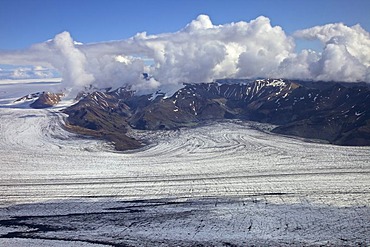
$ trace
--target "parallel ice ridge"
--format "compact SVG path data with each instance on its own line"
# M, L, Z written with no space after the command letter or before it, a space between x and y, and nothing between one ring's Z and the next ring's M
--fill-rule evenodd
M104 142L71 134L62 128L63 115L55 110L0 108L0 246L107 246L117 245L148 246L225 246L229 245L244 246L309 246L313 245L342 246L366 246L370 244L369 232L370 228L370 172L369 147L348 147L320 144L269 134L269 126L251 122L223 121L195 128L172 131L134 131L131 135L149 140L153 143L140 151L121 153L113 152L110 146Z
M220 122L197 128L174 131L134 131L135 136L152 140L154 144L138 152L119 153L111 152L108 145L90 138L81 139L60 127L61 115L53 111L25 109L10 109L0 108L0 154L2 158L0 170L1 178L0 191L2 204L45 201L43 200L91 197L143 198L225 196L249 197L260 196L276 203L295 203L304 200L337 206L350 205L370 205L370 174L369 147L345 147L313 143L266 133L254 129L253 124L238 122Z

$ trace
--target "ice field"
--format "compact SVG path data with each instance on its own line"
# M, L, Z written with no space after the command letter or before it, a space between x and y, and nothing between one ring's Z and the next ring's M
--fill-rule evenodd
M210 123L200 127L173 131L133 131L132 136L152 141L150 145L138 151L124 152L115 152L108 143L90 138L84 138L68 132L62 128L63 116L58 109L38 110L11 103L16 97L20 97L22 86L10 84L0 85L0 245L7 246L190 246L198 245L211 246L227 246L270 245L274 246L311 245L347 246L370 245L370 147L347 147L316 143L269 133L267 125L237 121L226 121ZM46 85L41 83L24 85L32 89Z

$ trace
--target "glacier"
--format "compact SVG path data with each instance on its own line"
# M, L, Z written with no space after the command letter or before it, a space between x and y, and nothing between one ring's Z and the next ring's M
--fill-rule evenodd
M66 243L71 246L174 246L191 246L196 245L213 246L278 245L282 246L301 245L357 246L370 244L370 147L356 147L336 146L302 139L283 136L270 133L268 125L233 120L213 122L196 128L186 128L170 131L133 131L130 135L150 141L151 145L135 151L116 152L110 143L73 134L63 129L64 115L58 111L61 107L39 110L12 103L25 90L20 85L8 84L0 86L0 245L25 246L62 246ZM26 84L27 88L46 87L46 83Z

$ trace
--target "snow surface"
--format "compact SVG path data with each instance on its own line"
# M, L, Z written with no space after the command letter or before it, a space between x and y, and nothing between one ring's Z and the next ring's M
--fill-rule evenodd
M370 245L370 147L347 147L308 142L303 140L275 135L259 129L267 129L271 126L237 121L222 121L196 128L173 131L134 131L131 135L151 140L153 144L138 151L121 153L115 152L109 144L89 138L83 138L62 129L63 116L57 109L37 110L12 104L12 99L34 92L24 92L22 87L10 85L0 85L0 92L4 92L0 102L0 246L63 246L66 240L69 246L92 246L122 244L141 246L159 245L164 246L190 246L200 244L211 246L244 245L344 245L349 246ZM42 83L27 85L33 88L46 86Z

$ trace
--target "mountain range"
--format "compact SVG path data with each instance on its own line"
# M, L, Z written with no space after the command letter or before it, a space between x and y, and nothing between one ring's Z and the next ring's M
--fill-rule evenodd
M207 121L227 119L238 119L248 121L256 121L276 125L272 132L281 134L321 140L330 143L340 145L370 145L370 91L368 85L363 83L317 82L276 79L244 80L239 79L224 79L209 83L184 84L182 88L169 97L159 92L147 95L138 95L129 87L122 87L115 90L101 90L79 95L80 101L62 111L68 115L66 119L66 128L74 132L98 137L112 142L117 150L137 149L143 145L141 141L129 137L128 133L131 129L150 130L171 130L186 127L194 127Z

